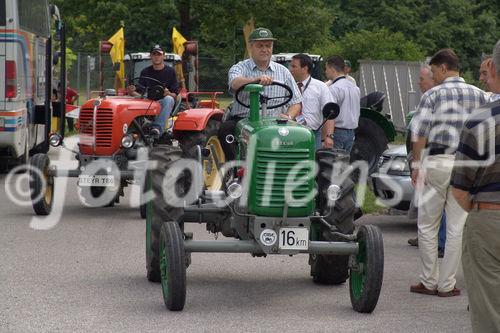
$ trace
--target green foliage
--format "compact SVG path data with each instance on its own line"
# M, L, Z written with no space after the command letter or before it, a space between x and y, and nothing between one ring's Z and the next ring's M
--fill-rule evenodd
M397 60L418 61L424 59L424 54L416 44L407 38L400 32L393 33L384 28L373 31L361 30L356 32L348 33L342 38L336 42L330 43L327 45L314 48L313 52L321 54L325 57L336 54L341 55L346 59L350 59L353 65L353 70L356 71L358 67L357 61L362 59L367 60Z
M437 0L433 1L417 0L402 0L398 1L372 0L343 1L335 0L326 0L329 5L333 7L336 13L336 18L331 28L334 39L340 41L346 38L348 33L361 30L376 31L383 28L393 32L401 32L406 39L411 40L423 51L426 56L432 56L439 48L452 47L460 57L462 70L471 72L477 78L481 52L491 53L494 44L499 37L500 17L498 13L499 1L477 0Z
M471 78L477 78L481 52L489 53L499 36L500 20L498 1L484 0L402 0L398 1L374 0L306 0L244 0L240 1L224 0L169 0L153 2L142 0L123 0L118 2L106 0L54 0L60 9L67 26L68 45L72 50L96 52L99 40L109 39L124 22L127 52L149 49L154 42L165 45L168 50L171 46L171 29L175 24L187 38L199 41L200 55L218 59L223 69L243 58L245 47L242 28L249 19L254 18L256 27L261 26L270 28L278 39L275 45L275 52L315 52L326 56L337 52L350 59L421 60L444 47L452 47L460 57L463 71L468 72Z
M74 50L90 52L97 52L99 40L107 40L120 28L122 21L125 26L126 51L149 50L153 44L158 43L171 47L171 30L177 21L177 8L172 1L160 1L153 3L143 0L106 1L96 0L81 1L77 0L53 0L60 9L67 26L68 45Z

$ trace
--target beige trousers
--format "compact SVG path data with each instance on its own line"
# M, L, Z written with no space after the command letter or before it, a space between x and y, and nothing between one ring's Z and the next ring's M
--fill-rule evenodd
M425 184L418 198L418 234L421 268L420 281L427 289L436 289L441 292L447 292L453 289L456 283L455 277L461 258L462 236L464 224L468 213L462 209L453 197L449 184L455 155L435 155L426 157L423 166ZM446 239L445 254L440 266L438 264L438 233L444 208L446 215Z
M463 237L463 253L462 262L469 301L471 318L473 331L479 333L500 332L500 211L486 210L482 211L472 210L466 221Z

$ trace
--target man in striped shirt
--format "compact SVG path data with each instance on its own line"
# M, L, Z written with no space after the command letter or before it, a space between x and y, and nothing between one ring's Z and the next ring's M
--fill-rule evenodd
M442 49L433 56L429 63L436 86L423 94L415 114L415 120L412 124L412 135L414 158L412 176L412 180L419 192L418 203L418 233L421 269L419 283L410 287L411 292L445 297L459 295L460 291L456 286L456 275L461 255L462 232L467 214L459 205L451 194L450 181L454 158L463 124L472 111L486 102L486 94L481 90L466 83L459 75L459 64L457 55L450 49ZM444 208L446 212L447 224L446 242L444 257L440 267L438 267L438 231Z
M279 116L294 120L301 110L301 106L302 98L298 87L292 75L286 67L271 60L274 39L270 30L263 28L256 28L249 36L250 54L250 58L233 65L230 69L228 75L228 79L229 91L234 94L242 86L249 83L258 83L264 86L263 94L270 98L284 96L287 92L284 88L270 84L277 82L284 84L291 88L293 94L291 99L285 106L268 110L268 116ZM235 102L232 105L228 118L222 123L219 132L219 138L223 149L225 153L226 161L235 160L236 144L227 142L226 137L233 134L238 121L249 116L249 109ZM282 98L269 100L268 106L279 105L283 100ZM242 102L248 104L248 94L245 93L240 96Z
M462 263L468 294L473 332L500 332L500 178L500 99L489 103L476 110L472 116L466 122L462 131L451 178L452 191L455 198L462 208L469 212L465 225L463 236L463 250ZM496 44L493 54L493 58L489 65L489 87L495 93L500 93L500 39Z

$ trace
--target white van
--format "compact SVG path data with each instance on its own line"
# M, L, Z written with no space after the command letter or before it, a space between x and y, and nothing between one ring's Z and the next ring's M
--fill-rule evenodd
M47 140L51 115L51 98L52 52L50 32L51 16L54 15L59 24L59 15L57 7L48 5L47 0L0 0L0 74L0 119L0 165L18 161L23 163L28 161L30 151L48 151Z

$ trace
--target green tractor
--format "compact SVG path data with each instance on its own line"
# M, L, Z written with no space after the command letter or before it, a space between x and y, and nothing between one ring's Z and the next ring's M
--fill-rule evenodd
M355 131L355 141L351 153L350 162L361 161L365 161L368 166L368 173L370 174L376 171L377 167L377 163L382 154L388 147L388 143L394 141L396 135L396 131L389 114L383 114L383 103L386 95L380 91L375 91L362 97L360 101L360 116L358 126ZM309 54L313 62L312 76L317 79L323 79L322 57L319 55L313 55ZM280 53L272 56L272 60L277 62L289 68L292 57L297 53ZM356 180L357 177L357 171L353 175Z
M186 300L186 272L192 253L204 252L249 253L253 256L309 254L310 275L315 283L335 285L349 281L350 299L355 311L369 313L373 311L378 301L383 278L384 254L381 230L373 225L354 226L354 184L350 176L349 156L339 151L329 150L315 150L315 140L312 131L288 119L266 117L268 110L286 104L293 94L288 86L273 82L284 90L282 101L272 105L266 104L277 101L262 94L263 86L256 84L245 85L236 92L236 101L250 108L250 118L239 121L234 138L238 143L237 160L220 167L223 186L221 191L211 191L203 187L203 163L204 159L219 160L218 150L209 145L198 147L197 160L184 158L183 151L175 146L156 146L150 155L155 165L147 174L147 188L152 190L153 198L147 203L146 234L146 246L147 276L150 281L161 282L164 302L170 311L182 311ZM192 233L185 231L186 223L204 223L208 232L219 233L230 239L195 240ZM330 102L323 110L326 119L334 119L339 113L339 106ZM242 98L242 94L247 94L248 99Z

